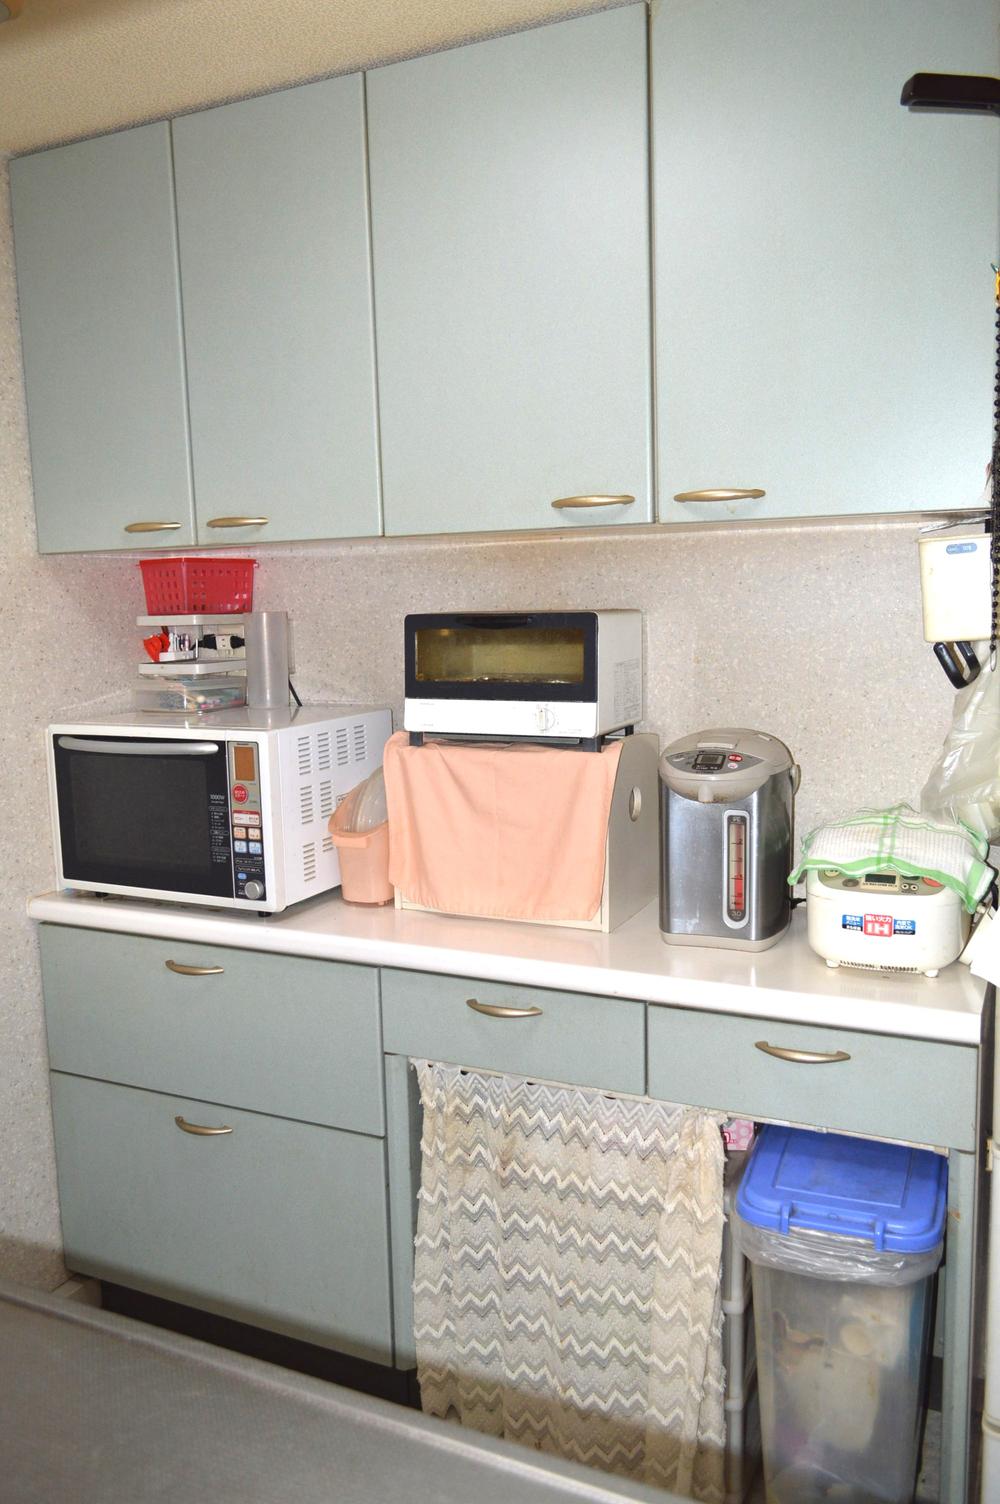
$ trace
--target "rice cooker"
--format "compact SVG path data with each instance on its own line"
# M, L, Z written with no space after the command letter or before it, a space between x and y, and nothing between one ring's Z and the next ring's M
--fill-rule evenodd
M807 872L807 919L809 943L830 967L845 966L869 970L907 972L935 977L940 969L958 958L968 939L972 921L959 894L930 877L908 876L886 870L847 874L835 868Z
M793 796L798 783L798 770L784 744L771 735L740 728L716 728L688 736L667 746L660 759L661 865L660 926L663 941L674 944L762 950L778 942L790 919L790 891L787 880L791 865Z

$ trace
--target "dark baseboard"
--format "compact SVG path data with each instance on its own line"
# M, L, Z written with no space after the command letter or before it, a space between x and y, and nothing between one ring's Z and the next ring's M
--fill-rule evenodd
M302 1373L417 1409L421 1404L415 1370L399 1371L272 1332L102 1280L102 1303L106 1309ZM928 1367L927 1404L930 1410L941 1410L943 1360L933 1356Z
M145 1293L102 1280L102 1304L108 1310L305 1374L414 1408L421 1408L415 1370L402 1371L350 1356Z

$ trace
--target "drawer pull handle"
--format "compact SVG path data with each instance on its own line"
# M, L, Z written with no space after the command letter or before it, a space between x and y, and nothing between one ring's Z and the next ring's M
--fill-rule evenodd
M470 997L466 1002L467 1007L477 1012L491 1017L502 1018L524 1018L541 1016L543 1010L537 1007L520 1008L484 1003Z
M137 521L124 526L124 532L138 534L181 529L181 523L174 521Z
M263 526L269 524L269 518L260 516L224 516L208 520L206 525L211 528L223 528L240 527Z
M776 1058L798 1063L816 1064L841 1062L851 1059L850 1053L841 1050L830 1052L816 1052L776 1046L764 1041L757 1041L754 1047Z
M710 488L679 493L675 493L674 500L681 503L692 502L736 501L741 500L762 498L766 494L764 490L759 488Z
M192 966L169 959L164 962L167 969L178 975L189 976L198 976L223 974L224 968L220 966Z
M189 1134L200 1136L217 1136L230 1134L235 1130L230 1126L221 1126L215 1127L193 1124L186 1121L183 1116L177 1115L174 1120L176 1125L183 1131Z
M581 495L566 497L552 501L551 506L556 509L581 509L619 505L624 506L634 504L636 496L628 494L618 495Z

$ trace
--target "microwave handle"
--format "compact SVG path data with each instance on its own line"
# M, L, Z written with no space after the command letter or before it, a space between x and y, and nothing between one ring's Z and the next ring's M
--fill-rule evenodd
M66 750L140 756L150 754L184 756L200 756L216 753L220 750L217 742L171 741L113 742L61 735L57 740L59 746Z

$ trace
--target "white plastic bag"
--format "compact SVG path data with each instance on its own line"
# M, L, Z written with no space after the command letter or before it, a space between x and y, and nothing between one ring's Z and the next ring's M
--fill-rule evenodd
M990 670L988 643L975 643L975 649L983 668L975 681L956 694L952 726L921 795L921 811L934 817L960 821L992 842L1000 840L1000 670Z

